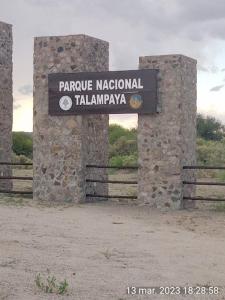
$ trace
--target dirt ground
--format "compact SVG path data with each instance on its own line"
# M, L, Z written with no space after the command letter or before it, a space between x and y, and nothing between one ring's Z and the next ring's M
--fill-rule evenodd
M140 207L109 202L71 206L64 206L48 207L20 199L16 204L9 201L0 203L0 300L79 299L86 300L114 299L118 300L131 299L225 299L223 288L225 284L225 212L203 210L162 212L144 207ZM219 295L204 296L198 295L180 296L136 295L128 295L126 291L128 286L145 287L168 286L195 286L197 285L211 285L220 287ZM49 272L59 280L67 279L69 285L68 294L63 296L52 294L47 294L39 290L35 283L35 277L39 272L45 277Z

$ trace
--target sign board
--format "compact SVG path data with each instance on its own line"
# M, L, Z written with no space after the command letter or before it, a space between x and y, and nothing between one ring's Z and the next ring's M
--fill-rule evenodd
M49 74L48 79L49 103L49 114L53 116L56 115L71 115L94 114L128 114L132 113L151 114L157 112L157 70L144 69L144 70L119 71L97 72L63 73Z

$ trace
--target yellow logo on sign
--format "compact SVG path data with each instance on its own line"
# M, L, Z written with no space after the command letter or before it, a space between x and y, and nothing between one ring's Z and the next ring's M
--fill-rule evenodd
M134 109L138 109L142 106L143 102L141 95L135 94L136 95L132 95L129 101L130 106Z

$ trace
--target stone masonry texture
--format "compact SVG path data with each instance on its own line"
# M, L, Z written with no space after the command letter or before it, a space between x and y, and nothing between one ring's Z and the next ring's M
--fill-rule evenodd
M12 84L12 25L0 22L0 162L11 162L12 146L12 119L13 107ZM12 176L11 166L0 166L0 176ZM8 190L12 188L12 184L11 180L0 180L0 189L4 189Z
M34 176L33 187L35 200L63 202L82 202L86 201L85 193L98 194L107 194L108 190L107 184L86 184L86 178L90 178L107 179L107 175L105 170L86 169L86 164L107 164L108 158L108 115L66 116L49 116L48 111L48 73L65 73L97 71L108 71L109 50L107 42L91 37L83 35L73 35L75 36L49 37L37 37L34 41L34 123L33 131L34 147Z
M155 56L139 57L139 69L159 69L158 90L159 103L158 108L159 113L152 115L139 115L138 120L138 139L139 161L138 188L138 202L141 204L147 204L156 207L167 207L176 208L193 206L194 202L188 200L182 201L183 195L188 196L193 195L195 191L193 185L183 189L182 180L193 179L195 174L189 170L182 171L183 165L192 165L196 163L196 62L194 59L180 55L167 55L163 56Z

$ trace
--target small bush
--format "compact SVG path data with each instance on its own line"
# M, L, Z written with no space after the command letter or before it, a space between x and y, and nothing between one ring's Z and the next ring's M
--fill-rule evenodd
M29 158L24 155L16 155L14 152L12 159L13 162L16 163L32 163L32 159ZM14 168L21 169L28 169L33 167L31 166L14 166Z
M224 166L225 164L225 139L224 139L220 141L207 141L201 138L197 138L197 161L199 165L218 166ZM214 170L201 170L199 171L198 172L198 176L201 177L221 178L221 179L225 178L222 171Z
M35 283L37 287L41 290L46 293L53 293L62 295L68 292L68 287L69 285L66 279L65 279L61 282L57 282L56 277L54 276L49 276L45 279L42 277L40 273L36 275L35 282Z
M110 165L118 167L132 166L136 166L137 164L137 154L132 154L134 155L123 155L125 156L118 155L111 158L109 162Z
M206 116L206 117L200 114L198 114L197 117L197 133L198 137L204 138L205 140L218 141L222 140L225 136L225 126L218 120L213 117L209 116Z
M128 129L121 126L117 124L111 124L109 127L109 139L110 145L112 145L116 143L121 137L126 137L126 140L135 140L137 136L137 130L136 128Z
M124 137L120 137L113 145L110 145L109 154L109 156L110 158L117 155L130 155L135 153L136 151L137 153L137 141L135 140L128 140L127 137L123 136Z
M122 167L123 165L123 160L121 156L115 156L111 158L110 161L110 165L118 167Z
M32 137L32 133L24 132L14 132L12 133L13 145L13 151L18 155L24 155L30 158L32 158L33 152L33 146Z
M136 166L137 164L138 159L137 158L137 153L135 153L131 155L127 155L122 157L123 161L123 166Z

